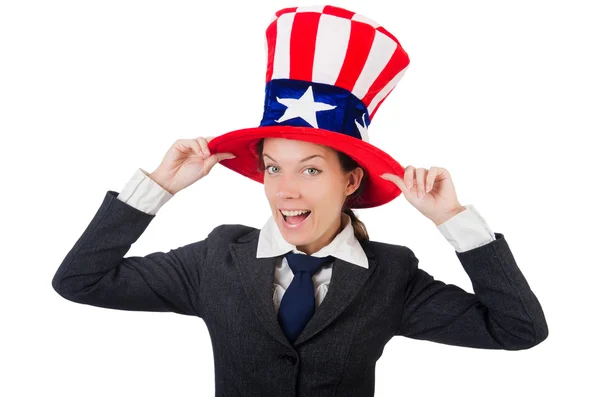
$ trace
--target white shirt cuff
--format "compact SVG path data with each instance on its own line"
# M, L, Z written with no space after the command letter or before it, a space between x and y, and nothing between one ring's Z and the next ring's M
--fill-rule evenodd
M464 252L486 244L495 240L495 235L486 222L472 204L463 205L466 209L440 225L436 227L452 245L457 252Z
M151 179L145 170L138 168L135 172L132 177L119 194L117 198L135 208L151 215L155 215L164 204L173 197L173 195Z

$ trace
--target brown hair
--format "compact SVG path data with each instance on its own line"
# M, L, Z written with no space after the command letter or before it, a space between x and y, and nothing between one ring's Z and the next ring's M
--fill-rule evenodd
M347 197L343 205L343 212L349 215L354 232L355 237L359 240L369 240L369 236L365 225L349 207L351 203L357 203L361 201L361 195L364 190L368 174L363 168L364 173L359 186L357 190ZM344 153L331 148L329 148L335 151L338 156L342 170L347 173L353 171L355 168L360 167L356 161ZM265 169L264 163L262 155L263 154L264 138L256 144L256 152L258 155L258 168L260 172L264 173Z

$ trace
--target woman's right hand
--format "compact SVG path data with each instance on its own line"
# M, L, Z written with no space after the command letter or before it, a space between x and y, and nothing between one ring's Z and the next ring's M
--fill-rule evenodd
M209 137L207 138L199 137L195 139L179 139L170 147L158 168L148 176L173 195L174 194L189 186L207 175L215 164L224 159L236 158L232 153L216 153L211 155L207 143L215 137Z

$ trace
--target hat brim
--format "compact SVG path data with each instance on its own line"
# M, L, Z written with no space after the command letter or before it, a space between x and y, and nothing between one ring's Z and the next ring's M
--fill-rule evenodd
M264 183L264 175L259 168L259 159L254 147L261 138L279 138L304 141L327 146L344 153L351 157L364 169L368 176L360 201L350 203L349 208L369 208L378 206L388 203L401 194L401 189L393 182L383 179L380 175L387 173L395 174L404 177L404 168L398 162L385 152L365 141L339 133L317 128L293 126L261 126L236 130L213 138L208 144L211 153L233 153L236 157L232 159L221 160L220 164L257 182Z

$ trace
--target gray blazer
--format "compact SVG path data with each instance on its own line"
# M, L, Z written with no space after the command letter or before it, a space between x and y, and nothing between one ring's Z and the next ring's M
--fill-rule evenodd
M242 225L221 225L213 229L205 239L167 252L155 252L145 256L124 256L155 216L147 214L117 199L118 192L108 191L91 222L60 265L51 283L57 294L73 302L120 310L172 312L202 317L210 334L214 356L215 396L276 397L374 396L375 366L387 342L395 335L472 348L518 350L536 346L548 336L548 329L541 306L518 267L503 234L495 233L496 240L477 248L456 254L471 280L475 294L469 293L455 285L436 280L418 267L418 260L410 249L404 246L374 241L360 241L369 261L369 268L365 269L336 258L333 264L331 283L327 295L297 340L290 345L279 325L272 301L274 269L279 258L256 258L259 229Z

